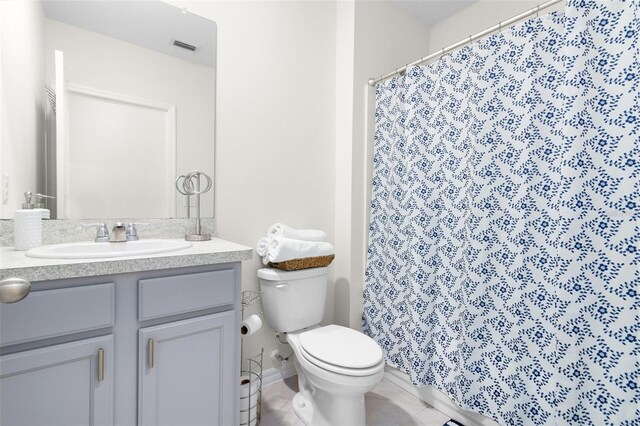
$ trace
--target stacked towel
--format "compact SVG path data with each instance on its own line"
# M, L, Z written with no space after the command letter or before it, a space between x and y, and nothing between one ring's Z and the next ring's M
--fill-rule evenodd
M335 253L334 245L326 241L326 233L320 230L306 229L295 229L280 223L276 223L267 230L267 237L260 238L257 243L256 250L259 256L263 257L263 262L266 266L269 262L275 263L296 259L331 255Z
M309 241L326 242L327 240L326 232L319 230L308 229L298 230L280 223L276 223L267 230L267 237L269 238L284 237L298 240Z
M296 259L330 255L335 253L333 245L328 242L322 242L298 240L280 236L272 239L268 252L263 259L263 263L273 262L273 263Z
M256 248L256 252L257 252L259 256L264 257L268 253L269 249L270 242L269 238L267 238L263 237L258 240Z

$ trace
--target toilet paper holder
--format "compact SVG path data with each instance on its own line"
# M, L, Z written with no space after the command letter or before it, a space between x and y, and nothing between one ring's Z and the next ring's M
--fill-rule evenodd
M251 315L241 322L240 329L240 333L242 338L250 336L259 330L262 326L263 318L261 313L259 314L255 314Z
M251 315L245 319L245 309L252 305L261 298L261 292L249 290L246 290L241 293L242 321L240 328L240 332L243 337L249 336L259 329L260 329L264 320L264 316L262 312Z
M260 352L253 356L244 358L244 338L250 336L254 332L243 334L242 327L240 331L243 338L241 340L241 371L240 384L241 388L240 397L240 426L255 426L259 425L261 418L262 385L264 348L260 348ZM241 293L241 319L242 321L241 328L248 319L257 318L261 323L262 319L262 312L252 315L245 320L245 310L251 306L261 298L261 292L249 290L246 290Z

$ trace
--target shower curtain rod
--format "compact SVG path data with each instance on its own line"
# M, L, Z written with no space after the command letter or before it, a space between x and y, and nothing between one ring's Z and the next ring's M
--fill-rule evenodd
M550 0L531 9L517 15L509 19L473 35L469 37L422 58L397 69L378 78L372 78L367 81L370 86L374 86L378 83L394 76L404 74L409 67L419 65L431 59L447 53L496 31L504 28L512 24L528 17L534 14L538 14L540 10L547 8L565 0Z

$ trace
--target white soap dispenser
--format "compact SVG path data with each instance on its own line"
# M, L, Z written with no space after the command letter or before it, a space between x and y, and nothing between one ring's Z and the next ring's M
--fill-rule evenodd
M54 197L38 193L33 194L30 190L24 193L25 199L25 203L21 204L23 209L33 209L39 211L41 214L42 219L50 219L50 210L47 208L46 201L47 198L52 199L56 197Z
M14 246L15 250L28 250L42 245L42 213L39 209L35 209L31 202L31 192L27 191L25 194L26 203L22 205L23 208L15 211L14 218Z

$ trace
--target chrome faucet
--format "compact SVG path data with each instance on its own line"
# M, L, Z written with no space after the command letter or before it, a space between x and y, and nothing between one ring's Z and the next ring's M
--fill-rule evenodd
M125 242L129 240L127 240L126 229L124 222L118 222L114 224L114 225L109 236L108 242Z
M127 225L126 232L126 237L128 241L135 241L139 240L139 238L137 232L136 225L140 225L137 223L132 222Z
M107 226L105 222L101 222L99 223L81 224L84 228L91 227L97 227L97 231L96 236L94 241L97 242L105 242L109 241L109 231Z
M140 239L136 228L137 225L148 225L148 223L136 223L132 222L125 226L123 222L116 222L110 232L105 222L98 223L80 224L84 227L92 227L97 226L97 232L95 242L117 242L136 241Z

